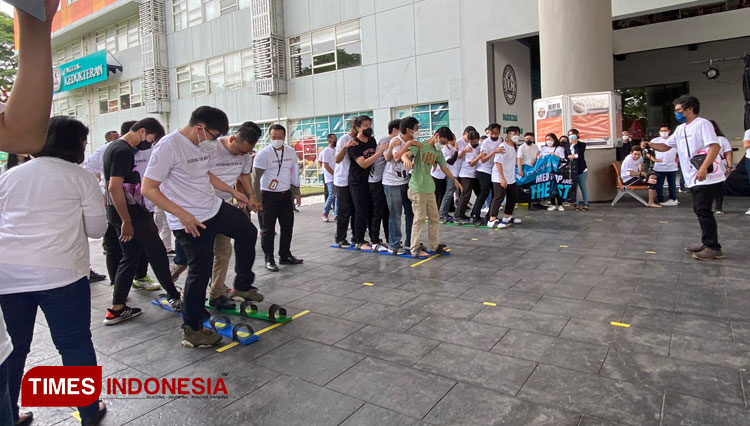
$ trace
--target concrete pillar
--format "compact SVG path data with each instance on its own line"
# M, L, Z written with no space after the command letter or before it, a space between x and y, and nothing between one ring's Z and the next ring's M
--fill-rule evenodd
M610 91L614 89L611 0L538 0L541 78L542 97L546 97L576 93L603 91ZM613 199L616 192L612 175L611 164L615 159L615 149L592 149L585 152L589 172L588 179L588 188L591 201L604 201Z

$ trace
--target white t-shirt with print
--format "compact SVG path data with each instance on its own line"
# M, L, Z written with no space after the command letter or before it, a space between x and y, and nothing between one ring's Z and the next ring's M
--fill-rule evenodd
M326 147L320 154L320 163L326 163L333 170L335 170L336 163L335 162L335 149L330 147ZM333 182L334 178L334 175L324 168L326 167L322 167L324 175L324 182L327 183Z
M2 364L12 351L13 348L11 342L9 335L7 333L3 317L2 311L0 308L0 364ZM5 103L0 103L0 114L4 113L5 107Z
M144 175L146 169L152 153L153 148L146 150L136 150L134 157L135 168L141 176L141 181L143 181ZM153 212L155 207L151 201L144 197L144 204L148 211Z
M628 155L623 161L621 167L621 177L624 181L634 176L631 175L630 172L640 172L640 167L643 163L643 159L642 157L636 160L631 156L633 155Z
M291 185L299 187L299 169L296 151L291 147L285 144L281 150L275 150L272 145L267 146L257 153L254 162L254 167L265 171L260 179L260 188L262 191L275 192L284 192L290 190ZM273 181L277 181L275 188L271 188Z
M383 154L380 154L376 160L371 167L368 179L368 183L373 183L382 182L383 177L386 163L386 161ZM381 145L390 143L390 137L385 137L378 140L377 147L379 148Z
M538 155L540 151L536 143L532 143L531 145L527 145L525 142L517 149L517 158L521 159L522 165L533 166Z
M211 151L209 162L209 171L222 181L234 189L237 180L241 174L248 174L252 172L252 157L251 153L239 155L235 155L228 150L220 140L216 150ZM229 193L219 190L215 190L216 195L226 202L231 203L233 196Z
M153 150L150 160L145 173L145 177L161 182L160 188L162 193L170 200L194 216L198 221L202 222L212 218L218 213L223 200L217 196L208 176L210 154L176 131L162 138ZM171 230L180 230L184 228L178 218L166 211L168 225Z
M382 181L383 185L392 186L398 186L406 184L409 182L409 176L408 172L405 168L403 162L397 162L394 157L391 161L387 161L385 167ZM395 154L400 151L404 143L400 136L397 136L390 141L398 140L401 144L396 146L392 149L392 154L395 158Z
M515 147L507 144L504 145L505 153L496 154L493 160L492 183L501 183L501 180L497 164L502 164L503 170L503 174L507 183L512 184L516 182L516 172L515 174L517 155Z
M655 151L655 155L657 160L662 160L662 162L654 162L654 171L659 172L670 172L678 170L677 155L677 151L673 148L668 151L664 152ZM664 144L668 139L658 137L651 140L650 143L660 143Z
M503 142L503 138L498 138L498 140L493 142L491 138L487 138L480 145L480 150L484 155L488 154L492 152ZM493 159L489 159L488 161L484 162L480 160L477 165L477 171L482 172L489 174L492 174L492 170L495 168Z
M456 149L459 153L470 144L462 137L457 139L455 145ZM460 172L461 166L464 160L461 158L457 158L454 164L455 172L454 176L458 177L458 172Z
M340 187L348 187L348 179L350 164L350 156L345 154L343 160L335 165L334 174L334 185ZM342 151L344 147L352 138L348 133L339 139L336 146L336 154Z
M103 155L110 143L106 143L95 150L93 154L84 161L81 166L87 170L88 170L96 175L98 174L100 178L99 184L102 195L106 195L105 182L103 175Z
M731 144L727 138L719 135L718 139L721 146L719 156L721 159L721 165L724 169L725 174L729 166L727 158L727 153L732 152L732 148Z
M743 142L746 141L750 141L750 129L749 129L745 131L743 138ZM750 148L747 148L746 151L746 158L750 159Z
M457 152L456 147L450 145L446 145L442 150L443 155L446 160L448 160ZM454 177L458 176L457 175L458 170L455 165L459 162L458 157L452 165L446 162L446 166L451 172Z
M474 147L473 150L465 154L459 170L459 177L466 178L476 178L476 171L478 165L471 166L469 163L480 155L480 148L478 145L475 149Z
M560 158L564 158L564 154L565 152L563 147L550 147L545 145L541 148L540 152L540 156L543 157L547 155L554 155Z
M666 142L666 145L677 149L682 172L687 188L703 185L709 185L725 181L725 175L720 165L720 159L718 156L714 163L714 172L707 175L705 181L697 181L696 177L697 173L697 169L690 163L691 156L706 153L712 144L719 144L718 136L715 133L713 125L707 120L697 116L690 124L685 123L678 126L670 137Z

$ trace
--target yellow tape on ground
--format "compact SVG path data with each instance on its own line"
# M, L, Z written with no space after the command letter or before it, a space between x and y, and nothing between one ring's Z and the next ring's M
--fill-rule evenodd
M255 332L255 335L258 336L283 325L287 323L276 323L268 327L259 331ZM237 342L233 342L216 350L218 352L222 352L232 348L240 344ZM310 312L308 309L297 314L292 317L293 320L298 318ZM242 333L247 335L245 337L249 336L249 334L242 332Z
M81 422L81 418L79 412L80 411L76 411L72 413L71 412L71 416L77 420L77 421Z
M484 302L483 305L490 306L497 306L497 304L492 302Z
M374 286L374 283L364 282L366 283L363 283L364 286Z
M563 248L568 248L568 246L566 245L561 245L558 247Z
M611 322L610 324L613 326L628 328L630 328L630 324L623 323L617 322Z
M428 258L418 262L411 265L409 266L412 267L412 268L418 266L431 260L441 256L440 254L436 254L429 257Z
M656 252L654 251L645 251L645 254L656 254Z
M216 352L218 352L220 353L239 345L239 343L237 342L233 342L231 343L226 345L216 350Z
M473 238L470 240L474 241L478 241L478 238Z

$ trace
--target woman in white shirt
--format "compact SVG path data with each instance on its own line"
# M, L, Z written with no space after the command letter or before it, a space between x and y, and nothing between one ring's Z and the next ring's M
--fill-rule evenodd
M476 177L477 164L481 160L480 143L480 138L479 134L476 130L472 130L467 133L468 143L465 148L458 152L458 158L461 162L459 167L458 174L463 189L456 210L455 219L460 226L470 222L470 218L466 217L465 213L468 207L472 192L478 188L479 183Z
M719 142L720 146L719 156L720 160L720 165L724 170L726 176L730 175L734 169L733 149L731 144L717 124L714 120L709 120L713 126ZM723 207L724 191L719 191L715 197L715 214L720 215L724 215Z
M661 206L676 206L679 204L677 198L677 186L676 186L678 170L677 150L673 148L665 152L655 152L655 162L653 168L657 175L656 191L657 201ZM651 140L651 143L666 143L670 136L670 132L668 126L662 126L659 131L660 136ZM669 191L669 201L664 201L663 190L665 179L667 180Z
M78 165L83 161L88 129L80 122L68 117L54 117L50 121L46 140L42 151L22 167L14 168L0 176L0 288L0 302L14 347L7 361L13 416L18 424L28 424L32 413L19 414L18 400L26 358L32 342L37 309L41 307L47 321L53 341L62 358L63 365L82 366L97 366L90 330L91 308L91 293L89 281L89 238L102 238L107 228L103 203L95 176ZM97 424L107 410L103 403L97 402L85 407L78 407L84 425Z
M545 138L545 144L540 151L539 156L540 159L548 155L552 155L561 159L565 159L565 150L560 144L558 137L553 133L548 133ZM556 210L560 211L564 211L563 202L563 197L557 194L556 181L552 180L550 188L550 204L547 210L552 211Z

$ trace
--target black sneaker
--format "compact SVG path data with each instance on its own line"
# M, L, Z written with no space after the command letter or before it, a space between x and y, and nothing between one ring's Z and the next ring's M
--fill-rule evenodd
M89 279L91 283L105 280L107 277L104 275L96 273L93 269L90 269L90 274Z
M342 240L335 243L340 247L338 248L346 248L351 247L351 243L346 240Z
M219 310L235 310L236 306L234 302L229 300L226 296L222 295L214 299L209 299L209 305Z
M133 308L125 306L121 309L116 311L108 308L103 323L106 325L111 325L119 323L133 318L141 314L141 308Z
M279 264L286 265L295 265L302 264L304 260L294 257L296 256L289 256L291 257L281 258L279 260Z
M181 300L182 295L179 296L181 297L173 298L168 298L167 300L169 304L175 312L179 312L181 311L182 303L182 298Z

